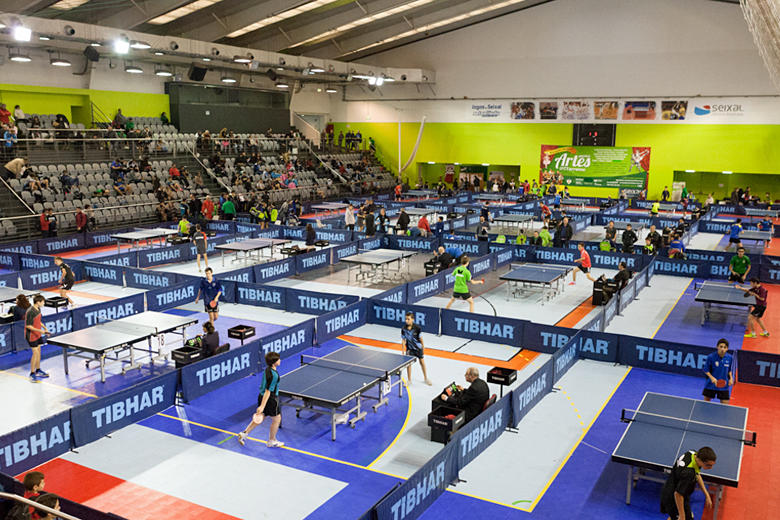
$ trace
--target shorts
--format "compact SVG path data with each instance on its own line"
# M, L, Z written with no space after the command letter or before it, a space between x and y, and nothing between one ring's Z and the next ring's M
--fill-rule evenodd
M453 292L452 297L452 298L457 299L467 300L471 298L470 292L462 293Z
M733 243L737 244L741 243L741 239L739 238L729 238L729 243Z
M424 358L424 354L423 349L411 348L407 347L406 351L406 355L415 357L419 359L423 359Z
M42 337L32 341L28 340L27 341L30 348L37 348L41 346L44 342L44 340Z
M733 273L732 272L729 276L728 280L731 282L744 282L744 280L745 274Z
M74 284L74 280L64 280L60 286L61 289L66 290L71 290Z
M207 301L204 300L204 306L205 312L209 313L212 312L218 312L219 308L218 301L216 306L212 308L212 307L208 306L211 300Z
M264 416L273 417L280 415L280 409L276 395L270 395L265 407L262 412ZM262 404L263 392L258 395L257 401L258 407Z
M715 390L706 388L702 390L702 395L711 399L716 398L722 401L730 399L730 394L729 390L725 389L717 389Z
M578 265L579 270L583 272L584 273L589 273L590 269L589 267L585 267L581 265Z
M196 244L196 254L201 255L205 255L207 251L207 248L205 244L197 243Z
M757 318L762 318L765 312L766 308L767 307L755 305L757 306L753 306L752 310L750 312L751 315Z

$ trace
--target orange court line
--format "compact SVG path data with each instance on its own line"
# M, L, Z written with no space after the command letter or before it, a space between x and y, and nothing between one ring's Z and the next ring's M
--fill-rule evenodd
M556 323L555 326L574 328L579 321L580 321L596 307L591 303L590 299L586 299L577 307Z
M521 350L518 354L508 361L504 361L495 359L439 350L427 346L425 349L426 354L433 357L437 357L494 367L498 367L521 370L537 357L540 353L525 350ZM339 339L353 343L399 351L402 349L400 343L389 342L378 340L346 335L341 335Z

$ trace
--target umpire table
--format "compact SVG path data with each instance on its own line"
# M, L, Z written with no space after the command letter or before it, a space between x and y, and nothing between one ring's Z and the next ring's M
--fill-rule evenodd
M510 270L499 277L499 279L506 282L507 291L505 299L509 300L511 295L525 294L526 290L531 287L541 287L541 301L543 305L545 298L549 300L564 289L566 276L575 268L571 266L547 264L511 264Z
M148 351L151 359L164 359L168 356L162 352L163 334L172 333L179 329L184 344L185 330L187 326L197 323L198 319L153 311L147 311L115 320L105 322L86 328L49 338L46 342L62 348L65 374L69 374L68 357L78 357L87 360L85 366L89 367L90 362L97 361L100 367L101 382L105 382L105 370L106 360L120 362L127 365L122 367L122 374L132 369L140 369L141 365L136 362L134 351L136 350L135 344L147 340L148 344ZM152 337L158 337L159 347L153 357ZM127 351L129 359L121 358L120 353Z
M323 357L301 355L301 366L282 376L279 382L280 405L294 407L298 418L302 410L308 410L314 413L325 413L331 416L331 426L332 440L336 441L336 426L338 422L348 423L354 429L356 421L365 420L367 413L361 409L361 399L374 399L378 401L373 406L374 413L380 406L389 404L388 398L393 386L398 386L399 398L403 395L401 371L416 361L415 357L389 352L383 352L352 346L345 346ZM377 396L365 395L370 389L377 387Z
M743 308L756 304L755 297L741 290L730 284L706 281L702 283L693 285L696 292L695 301L703 303L701 319L702 326L710 317L713 305L732 306Z
M669 472L676 460L686 452L708 446L714 450L718 460L713 468L700 472L703 480L716 487L713 518L717 518L718 506L723 496L723 486L738 487L744 445L755 446L756 434L746 430L748 408L650 392L646 392L637 410L622 410L621 421L629 423L611 457L613 461L628 465L626 503L630 504L632 489L641 480L664 482L665 478L646 474L648 470L655 472Z

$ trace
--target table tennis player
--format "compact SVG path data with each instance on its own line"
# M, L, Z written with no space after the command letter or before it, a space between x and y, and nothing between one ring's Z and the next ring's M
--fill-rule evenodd
M470 312L474 312L474 301L472 295L470 294L468 284L483 284L485 280L472 280L471 272L467 269L470 261L469 256L464 254L461 258L460 265L453 270L453 274L455 281L453 289L453 293L450 300L446 306L448 310L456 299L466 300L469 304L469 308Z
M733 356L728 354L729 346L728 339L722 338L717 341L717 351L711 354L707 358L704 371L707 378L706 384L702 392L705 401L710 401L714 398L719 399L721 403L728 404L730 399L730 390L734 383L733 376Z
M713 449L709 447L703 447L696 451L687 451L674 463L669 477L664 484L661 494L661 512L667 514L669 520L694 520L690 505L690 496L693 492L697 484L705 494L707 507L712 508L712 500L700 474L701 469L711 469L716 461L716 455Z
M209 266L205 270L205 277L201 279L199 288L195 303L197 303L203 294L205 311L209 317L209 321L213 324L218 317L218 310L219 298L222 293L221 283L213 278L213 271Z
M421 335L421 327L414 322L414 314L411 312L406 312L405 319L405 324L401 331L402 342L401 342L403 354L416 357L420 364L423 374L425 383L431 387L432 384L427 375L427 371L424 359L424 344ZM410 386L412 382L411 375L411 364L407 368L408 383Z

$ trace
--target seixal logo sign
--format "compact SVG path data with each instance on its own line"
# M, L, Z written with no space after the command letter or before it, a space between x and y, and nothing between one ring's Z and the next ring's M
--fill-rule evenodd
M694 111L695 115L700 116L704 116L712 114L737 116L735 115L743 115L744 111L741 104L715 104L711 105L695 106Z

